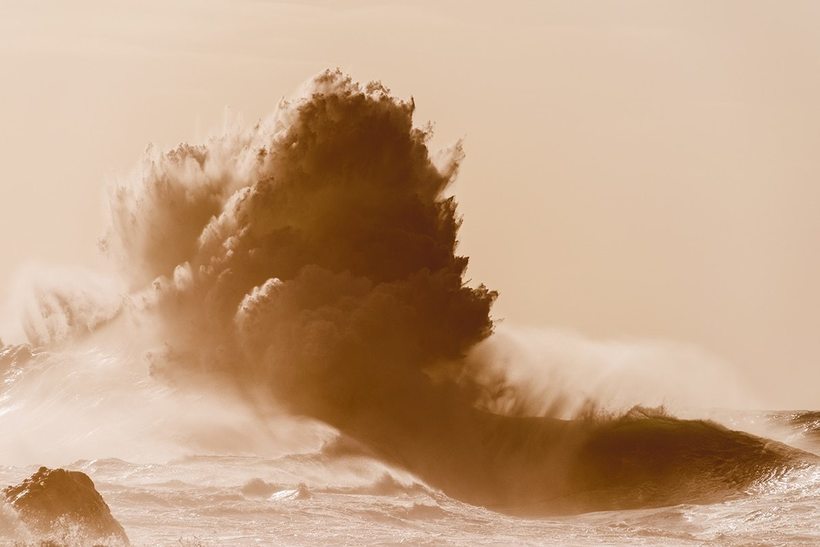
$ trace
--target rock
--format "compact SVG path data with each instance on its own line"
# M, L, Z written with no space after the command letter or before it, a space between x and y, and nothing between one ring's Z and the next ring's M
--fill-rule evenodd
M32 532L45 538L59 540L70 536L73 543L78 540L82 543L101 543L123 545L129 545L129 541L122 526L112 515L108 506L96 489L91 479L85 474L81 472L41 467L36 473L18 485L5 488L3 494L7 501L18 513L20 518Z

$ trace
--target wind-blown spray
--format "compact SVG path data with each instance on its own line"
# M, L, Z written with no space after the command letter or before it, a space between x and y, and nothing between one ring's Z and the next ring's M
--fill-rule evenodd
M795 456L783 446L765 447L761 440L712 425L638 413L617 420L563 421L549 417L531 418L493 414L476 406L489 389L474 373L476 353L468 363L466 354L493 331L490 309L497 294L481 285L472 288L463 279L468 260L456 253L459 222L455 201L444 192L456 176L463 154L459 143L434 159L427 146L431 131L413 127L414 102L396 99L380 84L359 85L337 70L317 76L295 100L283 101L274 115L247 131L230 132L201 146L182 145L164 154L150 149L141 167L110 191L111 225L102 245L121 266L132 292L131 302L157 329L167 351L152 360L155 374L175 383L208 382L228 386L259 407L274 405L324 422L365 444L383 459L402 466L455 497L504 510L531 512L566 511L699 500L739 487Z

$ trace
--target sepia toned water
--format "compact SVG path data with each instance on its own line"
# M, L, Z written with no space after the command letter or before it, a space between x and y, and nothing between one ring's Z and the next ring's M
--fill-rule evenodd
M535 545L634 544L657 545L810 545L820 543L820 467L810 464L760 479L735 498L708 505L689 505L533 518L513 517L453 499L402 470L381 463L360 446L340 438L334 430L314 422L284 418L261 420L229 401L182 394L153 383L102 353L87 349L36 355L23 367L7 366L0 406L2 461L0 485L16 484L43 464L82 471L90 476L135 545L315 545L319 544L378 545ZM820 412L758 412L721 410L706 416L733 428L764 434L816 454L820 451ZM6 507L0 514L0 544L37 543Z
M820 495L820 468L807 468L754 486L745 497L712 505L690 505L626 511L612 511L551 518L514 518L462 503L415 482L413 478L362 456L327 457L319 452L268 459L248 457L212 456L189 457L165 463L136 464L116 459L78 461L66 466L89 474L135 545L302 545L331 544L489 545L592 544L698 545L716 543L724 545L808 545L820 543L817 512ZM34 467L4 467L0 475L3 483L13 483L34 471Z
M467 277L468 259L457 251L461 218L449 189L465 156L460 142L440 152L428 150L432 129L414 125L415 101L396 98L380 83L359 84L339 70L322 71L257 125L231 128L200 145L184 143L167 151L149 148L134 171L109 188L108 225L101 242L114 272L29 272L17 295L24 344L0 347L0 485L19 483L42 465L82 471L90 476L135 545L495 544L818 544L818 413L750 412L731 409L756 407L733 394L740 384L711 360L669 344L590 343L578 337L501 331L490 309L499 293ZM0 543L86 545L76 526L45 539L29 531L11 507L0 504Z

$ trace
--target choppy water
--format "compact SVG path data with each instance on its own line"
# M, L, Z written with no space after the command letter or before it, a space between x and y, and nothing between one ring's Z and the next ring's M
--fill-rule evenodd
M817 517L820 504L820 467L810 466L753 485L744 497L711 505L686 505L640 510L599 512L573 516L545 518L515 518L459 502L419 483L411 476L358 453L328 455L325 450L270 459L253 457L211 456L188 457L164 463L136 464L117 459L81 460L65 466L89 474L135 545L265 545L368 544L458 545L615 544L675 545L820 544L820 524ZM0 483L14 483L33 472L36 466L1 468ZM777 425L788 425L789 417L801 417L807 414L792 413L768 418Z
M244 411L225 402L176 393L146 380L138 367L130 370L123 355L113 358L84 348L77 353L27 358L26 368L7 367L0 405L0 442L5 460L0 462L0 486L17 483L43 464L83 471L90 476L135 545L253 545L380 544L443 545L641 544L648 545L820 545L820 466L811 463L757 480L735 498L718 503L589 513L573 516L524 518L505 515L453 499L406 472L384 464L353 444L338 441L330 429L311 422L284 422L266 431L264 443L248 431L259 425ZM781 441L820 455L820 412L748 412L721 410L705 416L731 427ZM0 545L31 540L7 508L0 508ZM77 459L77 455L116 455L105 459Z

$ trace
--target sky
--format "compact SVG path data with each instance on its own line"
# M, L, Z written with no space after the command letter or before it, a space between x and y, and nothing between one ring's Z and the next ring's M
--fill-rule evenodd
M511 324L574 330L595 339L660 339L695 346L737 368L769 408L820 408L820 157L816 152L820 143L820 5L814 2L690 1L339 2L192 1L123 3L110 1L40 2L2 0L0 12L0 296L13 297L19 272L29 264L104 267L96 244L104 230L104 187L133 169L149 142L163 148L202 140L236 116L252 124L318 71L339 66L360 81L380 80L400 97L415 97L417 124L435 123L435 147L463 138L467 156L454 189L464 218L459 249L471 258L469 277L501 292L493 314ZM14 337L7 313L0 334Z

